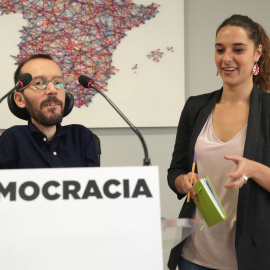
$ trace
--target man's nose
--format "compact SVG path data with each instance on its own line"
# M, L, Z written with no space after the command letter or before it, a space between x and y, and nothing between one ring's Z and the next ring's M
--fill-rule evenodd
M56 94L57 92L57 90L55 86L53 81L48 81L48 83L46 89L46 93L49 94Z

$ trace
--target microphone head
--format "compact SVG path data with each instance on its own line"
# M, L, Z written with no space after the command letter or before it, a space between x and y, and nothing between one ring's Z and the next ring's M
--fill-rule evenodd
M23 74L18 80L16 86L17 91L20 88L27 86L32 81L32 77L31 74L27 73Z
M80 75L78 79L78 82L85 88L92 88L91 85L93 82L94 81L90 78L84 75Z

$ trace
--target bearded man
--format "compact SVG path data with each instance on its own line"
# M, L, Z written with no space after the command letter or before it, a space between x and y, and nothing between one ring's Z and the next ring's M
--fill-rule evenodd
M0 138L0 168L4 169L27 168L79 167L100 166L96 149L95 136L89 129L81 125L72 125L62 126L61 124L64 114L66 98L66 93L65 89L66 83L60 68L50 55L43 54L37 54L24 59L19 65L14 75L15 84L23 74L29 73L32 77L31 83L23 87L13 94L13 96L16 106L21 109L27 111L29 116L28 125L24 125L14 126L4 131Z

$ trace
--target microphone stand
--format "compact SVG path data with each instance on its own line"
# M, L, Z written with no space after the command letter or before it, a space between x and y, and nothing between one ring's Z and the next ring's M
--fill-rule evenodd
M94 89L105 98L118 113L125 121L131 128L134 132L139 138L142 144L144 152L144 155L145 157L143 161L143 166L147 166L151 165L151 163L150 159L148 155L148 152L146 144L143 137L139 131L127 118L120 110L101 90L96 87Z
M19 87L17 85L2 97L0 98L0 102L1 104L3 100L12 93Z
M32 78L31 74L27 73L26 73L22 75L18 80L15 86L7 93L2 97L0 99L0 103L8 96L16 90L20 89L21 87L21 91L23 87L25 88L30 82L31 84Z

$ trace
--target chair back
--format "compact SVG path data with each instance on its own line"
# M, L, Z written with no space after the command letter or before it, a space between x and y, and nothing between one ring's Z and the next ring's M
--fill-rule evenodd
M99 164L100 164L100 160L101 150L101 146L99 137L95 134L93 132L95 139L95 144L98 157Z

